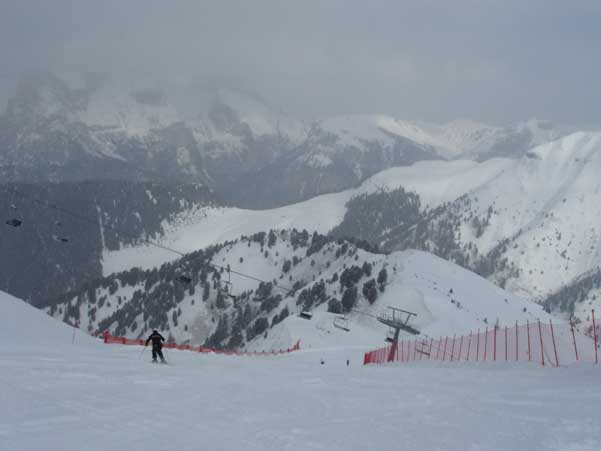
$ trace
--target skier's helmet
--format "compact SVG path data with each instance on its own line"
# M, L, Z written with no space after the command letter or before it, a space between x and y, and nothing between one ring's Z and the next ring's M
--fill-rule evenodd
M153 330L153 334L158 334L158 332L155 328L155 330Z

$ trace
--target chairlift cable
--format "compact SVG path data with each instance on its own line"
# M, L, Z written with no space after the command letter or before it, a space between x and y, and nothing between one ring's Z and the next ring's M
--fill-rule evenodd
M95 225L99 224L97 219L92 219L88 217L72 211L56 204L39 198L33 195L28 194L16 189L16 185L12 187L15 194L23 198L27 198L32 202L43 207L57 211L80 221ZM186 257L186 253L165 245L128 233L124 233L116 227L110 224L104 224L104 226L119 235L123 236L127 236L133 240L142 242L150 246L173 253L181 257ZM230 267L229 272L247 279L262 283L271 283L273 282L264 280L243 272L234 270ZM287 294L296 292L291 288L274 283L273 284L274 287ZM229 270L225 267L214 263L207 263L208 266L221 270Z

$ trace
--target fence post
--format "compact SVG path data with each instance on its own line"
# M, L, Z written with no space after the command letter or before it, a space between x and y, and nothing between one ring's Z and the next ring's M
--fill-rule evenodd
M439 353L441 345L442 340L442 336L440 336L440 339L438 341L438 345L437 349L436 360L439 360Z
M414 341L414 348L413 357L413 361L416 361L416 357L417 341L417 337Z
M527 332L528 350L528 361L531 361L531 342L530 335L529 322L527 319Z
M480 330L478 327L477 342L477 346L476 361L479 361L479 356L480 338Z
M443 359L441 360L445 361L446 355L447 344L448 340L448 336L446 336L445 339L443 354Z
M508 359L508 329L506 325L505 327L505 361L509 360Z
M540 343L541 359L543 367L545 365L544 356L543 341L542 336L542 332L540 320L539 318L538 323L539 335Z
M577 352L577 347L576 343L574 330L573 323L572 319L570 317L571 334L572 332L574 351L575 351L576 361L579 361L578 350Z
M472 335L472 331L470 331L469 339L468 344L468 349L466 357L466 361L469 361L469 357L471 348Z
M486 326L485 336L484 351L484 356L483 361L486 361L487 355L487 344L488 330L488 326Z
M518 343L519 338L518 329L518 322L516 319L515 336L515 345L516 353L515 351L516 361L518 361L519 352Z
M459 361L461 360L462 350L463 340L464 336L462 335L460 339L460 344L458 360Z
M556 346L556 344L554 336L554 332L553 327L552 320L550 320L550 325L552 338L553 344L554 352L556 363L556 367L558 367L559 366L558 357Z
M454 349L456 337L456 333L453 338L451 354L450 360L451 362L453 361L454 353Z
M431 338L428 354L428 358L429 360L431 359L431 355L433 342L433 338Z
M498 327L495 323L494 329L493 344L494 349L493 352L493 361L496 361L496 355L497 345L496 347L497 339L496 341L497 335L497 331Z
M597 332L594 311L592 308L593 333L594 337L595 355L595 363L598 364L598 356L597 337Z
M103 334L104 342L106 345L108 342L109 334L108 330L105 330Z

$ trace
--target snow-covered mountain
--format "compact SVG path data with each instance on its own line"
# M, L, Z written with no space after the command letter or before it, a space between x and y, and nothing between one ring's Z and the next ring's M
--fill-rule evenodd
M162 242L187 252L218 242L272 228L300 227L326 234L333 230L337 236L351 236L379 246L385 250L424 249L469 268L517 293L542 302L560 289L581 281L587 289L581 300L594 303L583 309L589 311L599 297L593 290L600 285L591 282L590 273L601 265L597 228L600 219L596 207L601 189L596 172L601 163L601 133L576 133L551 143L536 147L519 159L494 159L480 163L467 160L420 162L410 167L392 168L373 176L356 189L318 197L305 202L272 210L254 211L226 208L208 208L182 214L172 223L165 226L166 233ZM105 273L126 268L118 262L146 267L175 257L153 253L157 260L145 259L146 246L105 253ZM573 297L553 305L564 309L575 309ZM583 310L579 316L589 315Z
M303 311L346 313L357 326L383 338L386 331L370 315L384 312L389 305L415 312L418 316L413 325L426 335L457 332L494 324L513 324L516 320L547 318L541 307L507 292L471 272L424 252L412 251L376 254L348 242L305 231L287 230L262 232L189 254L184 258L147 271L136 269L111 275L67 295L46 309L49 313L70 323L78 322L83 329L95 334L107 329L119 335L143 336L155 328L163 330L178 341L239 348L250 342L255 348L266 345L261 340L268 337L270 328ZM284 347L288 346L280 330L277 342ZM252 279L239 274L252 274ZM191 280L182 282L182 275Z
M100 178L146 180L177 180L211 185L227 201L244 207L263 208L285 205L319 195L355 187L368 177L388 168L409 165L421 160L466 158L484 161L492 157L521 157L529 147L557 138L560 133L547 122L531 121L507 127L495 127L468 121L454 121L444 126L406 121L383 115L351 115L304 121L272 108L256 94L216 84L195 85L185 90L166 87L125 86L100 76L89 75L81 88L73 88L51 73L34 73L24 78L0 119L0 172L8 181L66 181L95 180Z
M339 136L348 143L359 143L363 141L379 141L390 140L396 137L408 139L422 145L432 146L440 157L448 160L455 159L471 159L482 161L497 157L517 158L533 147L558 139L564 134L549 122L534 119L506 126L493 126L469 120L457 120L441 125L422 122L400 120L390 116L378 115L351 115L326 119L323 123L324 128Z
M5 113L0 115L1 171L3 179L11 182L66 181L96 180L101 179L154 180L169 179L207 184L209 180L201 152L190 130L177 121L177 113L162 100L160 93L141 91L133 91L124 96L95 85L73 90L64 82L51 74L35 73L23 79L14 97L9 101Z

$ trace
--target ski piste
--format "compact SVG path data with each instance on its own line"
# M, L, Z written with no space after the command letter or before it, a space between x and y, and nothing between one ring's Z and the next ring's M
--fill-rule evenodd
M346 451L397 448L401 427L403 444L416 451L481 449L492 450L589 450L601 441L601 430L597 424L598 404L590 389L599 383L600 368L586 364L556 369L536 365L496 364L406 363L402 366L362 367L363 352L376 342L367 334L354 335L333 327L326 334L317 323L298 318L293 326L307 345L299 351L281 356L253 357L171 350L178 362L165 373L138 364L140 349L136 346L107 345L79 330L72 344L73 328L49 317L25 303L7 295L0 295L0 385L0 448L20 450L59 449L66 451L121 449L126 447L151 451L198 448L219 450L246 449L273 451L301 451L323 449Z

